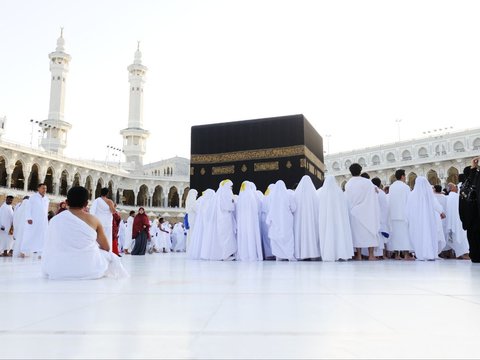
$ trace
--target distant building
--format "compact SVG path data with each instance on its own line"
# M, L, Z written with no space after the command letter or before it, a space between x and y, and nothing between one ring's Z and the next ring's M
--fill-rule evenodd
M71 56L65 52L65 43L62 30L55 51L49 54L51 77L50 102L48 119L38 122L32 122L32 126L38 125L42 134L40 149L33 146L29 147L2 140L1 136L4 132L6 117L0 118L0 194L4 194L14 192L21 196L35 190L40 182L46 182L48 195L54 203L64 199L70 186L85 186L90 192L90 199L98 198L101 187L108 187L111 191L112 199L117 202L124 211L141 206L147 207L149 212L176 217L183 216L185 200L189 190L189 159L177 157L143 165L143 157L146 151L146 142L149 132L143 128L143 85L147 68L142 63L142 55L138 45L134 58L134 63L128 66L130 89L128 127L120 132L124 140L122 149L109 149L118 155L125 154L126 162L104 162L80 160L63 156L63 151L67 145L67 133L73 126L64 119L65 92Z
M480 154L480 128L464 130L441 134L371 147L327 155L325 159L327 174L335 176L338 183L343 187L350 177L349 166L355 162L359 163L371 177L379 177L383 184L390 185L395 179L394 174L396 170L401 168L406 171L408 186L413 187L416 176L426 176L432 185L439 184L443 186L450 182L458 183L458 176L466 166L470 165L471 159Z

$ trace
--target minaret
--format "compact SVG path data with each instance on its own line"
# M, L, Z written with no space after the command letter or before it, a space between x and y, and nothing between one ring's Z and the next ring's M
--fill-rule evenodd
M126 162L134 162L137 170L143 165L143 157L146 151L146 141L149 135L148 131L143 129L143 87L145 80L145 75L148 70L146 66L142 65L141 60L142 55L139 49L139 41L135 52L134 63L128 66L130 89L128 127L120 132L124 139L123 146L124 153L126 157Z
M57 41L57 46L55 51L49 54L51 77L50 103L49 108L48 118L40 123L43 130L43 136L41 141L41 145L43 149L57 153L62 154L67 142L67 132L73 127L69 123L64 121L64 108L65 100L66 78L69 68L69 63L71 59L70 55L66 53L64 48L65 42L63 36L63 29L62 27L60 36Z

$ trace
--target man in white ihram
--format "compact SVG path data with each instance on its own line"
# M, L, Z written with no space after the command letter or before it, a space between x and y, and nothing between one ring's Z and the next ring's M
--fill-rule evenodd
M101 223L108 241L110 250L111 252L112 246L112 242L113 238L112 234L113 220L113 213L115 212L115 208L114 204L112 200L108 199L109 189L107 188L101 188L101 196L93 201L92 205L90 208L90 214L94 215L99 219Z
M407 202L411 191L409 186L405 182L406 178L404 169L398 169L395 173L396 180L391 185L389 191L389 212L391 228L391 232L389 241L387 247L389 251L395 251L395 260L401 260L403 252L403 260L414 260L410 253L413 249L410 241L407 217Z
M123 278L128 276L118 257L112 253L101 223L98 218L84 211L84 209L88 202L88 189L78 186L70 189L67 194L67 201L69 209L53 217L50 222L42 260L42 273L51 280L78 280L97 279L103 277Z
M379 246L380 214L377 190L374 184L369 180L360 176L363 167L357 163L353 163L349 169L353 177L347 183L345 187L345 193L348 201L351 225L353 244L356 249L355 260L362 260L361 253L361 248L368 248L368 260L376 260L374 253L374 248Z
M13 209L12 204L14 196L8 195L4 203L0 208L0 256L9 256L9 251L12 247L12 235L10 235L10 230L12 226L13 222Z
M466 260L470 260L469 253L469 245L466 231L462 228L462 224L459 213L459 199L458 188L454 183L450 183L447 185L449 192L447 199L446 212L448 238L446 239L449 245L454 251L457 259Z
M47 187L44 183L40 183L37 188L38 191L31 196L25 205L25 216L26 222L24 225L23 238L22 245L20 249L20 253L26 255L33 253L37 253L39 257L43 249L47 233L48 223L48 214L49 200L46 195Z

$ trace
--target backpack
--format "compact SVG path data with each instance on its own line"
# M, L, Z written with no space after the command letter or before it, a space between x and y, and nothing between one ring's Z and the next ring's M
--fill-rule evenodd
M467 230L473 226L476 221L478 221L478 193L475 184L476 177L479 176L477 171L474 178L468 177L462 185L459 192L459 211L463 229Z

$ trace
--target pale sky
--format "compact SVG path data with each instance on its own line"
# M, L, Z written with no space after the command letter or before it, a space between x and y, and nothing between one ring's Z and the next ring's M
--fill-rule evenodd
M6 138L29 145L31 130L29 119L44 120L48 115L50 80L48 53L55 51L56 41L63 25L66 51L72 56L67 82L65 120L72 124L66 155L105 160L107 144L121 147L120 129L127 128L129 91L127 66L132 63L137 41L141 41L142 61L148 68L144 102L144 127L151 132L147 147L146 163L176 156L190 157L190 126L195 125L303 113L324 137L326 150L332 153L399 140L396 119L401 119L400 130L402 140L422 136L422 131L453 126L455 130L480 126L480 1L360 1L243 0L145 1L76 1L0 0L0 116L8 116Z

